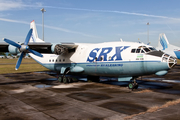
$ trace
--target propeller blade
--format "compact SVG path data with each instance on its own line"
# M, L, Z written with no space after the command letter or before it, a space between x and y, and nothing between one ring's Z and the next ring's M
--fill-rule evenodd
M23 52L22 52L16 64L15 70L19 70L17 69L19 68L23 57L25 53Z
M30 29L26 37L24 44L27 45L29 42L30 38L32 34L33 29Z
M44 56L40 53L31 49L29 49L29 52L34 53L32 54L36 55L40 57L42 57Z
M21 48L21 45L20 45L13 41L9 40L5 38L4 37L4 41L13 46L18 47L16 48Z

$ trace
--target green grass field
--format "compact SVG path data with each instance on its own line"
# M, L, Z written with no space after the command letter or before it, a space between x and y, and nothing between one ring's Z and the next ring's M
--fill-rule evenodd
M18 59L0 59L0 74L11 73L17 73L28 72L43 71L48 71L48 69L42 66L32 59L24 59L22 60L22 64L20 66L18 70L15 70L16 63Z

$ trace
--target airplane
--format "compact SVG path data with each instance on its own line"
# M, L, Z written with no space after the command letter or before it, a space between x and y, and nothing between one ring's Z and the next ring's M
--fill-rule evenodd
M180 47L175 46L170 44L165 34L163 33L162 33L159 35L158 46L155 48L162 51L178 59L180 59Z
M138 84L135 80L140 76L154 74L161 76L167 74L168 71L176 65L176 59L169 55L164 53L165 52L157 51L154 47L142 43L134 42L117 41L117 42L92 43L51 43L41 40L38 36L34 19L30 24L30 29L28 33L24 43L17 43L11 40L4 38L2 39L6 42L2 47L0 42L0 48L3 48L2 51L6 51L12 54L16 54L21 53L16 65L15 69L17 70L21 63L23 56L27 53L36 61L43 66L53 71L57 71L61 75L60 78L64 83L71 82L67 76L67 75L71 74L82 75L86 75L88 80L94 81L98 82L100 76L107 77L117 77L119 81L129 81L128 88L133 90L138 88Z

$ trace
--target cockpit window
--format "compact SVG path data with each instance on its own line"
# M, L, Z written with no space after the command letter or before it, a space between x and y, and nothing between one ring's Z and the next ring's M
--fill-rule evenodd
M149 50L151 49L145 48L143 49L147 52L151 51Z
M144 50L141 50L141 53L145 53Z
M136 52L136 53L140 53L141 49L137 49Z
M156 50L155 48L151 47L148 48L153 51Z
M132 49L131 52L131 53L135 53L136 49Z
M136 49L132 49L131 52L132 53L146 53L154 51L158 51L153 47L148 47L144 46L140 46Z

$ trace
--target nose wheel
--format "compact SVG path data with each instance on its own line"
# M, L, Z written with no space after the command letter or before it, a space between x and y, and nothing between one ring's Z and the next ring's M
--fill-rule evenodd
M132 78L134 79L130 81L128 85L128 88L132 90L135 89L139 88L138 87L138 83L136 82L136 78Z

